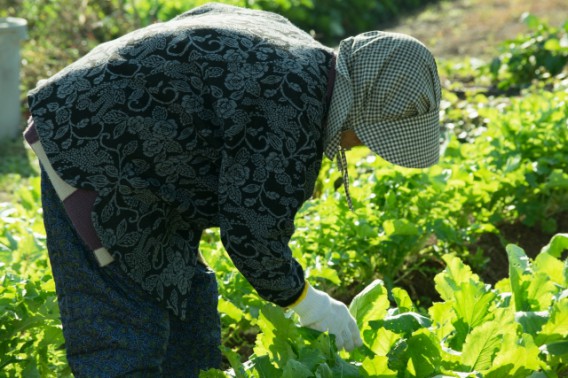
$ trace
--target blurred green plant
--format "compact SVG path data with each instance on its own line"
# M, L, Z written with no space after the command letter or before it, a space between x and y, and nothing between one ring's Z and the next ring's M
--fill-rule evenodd
M118 37L143 26L170 19L185 11L209 2L205 0L16 0L3 0L0 10L0 17L22 17L28 20L29 39L22 44L22 113L26 113L25 95L40 80L51 76L101 43ZM340 0L218 0L218 2L250 8L263 9L281 14L325 43L335 45L345 36L375 29L379 23L393 20L396 16L434 0L383 0L372 2L365 0L356 0L348 2Z
M562 73L568 63L568 21L560 28L552 27L534 15L525 12L522 18L528 29L528 33L502 43L499 48L500 54L492 60L487 69L491 75L496 86L500 89L523 88L527 87L535 80L547 80Z
M403 14L420 8L437 0L379 0L375 1L359 0L344 1L340 0L296 0L299 4L293 7L283 6L284 1L275 1L264 0L255 2L261 4L262 8L277 12L287 17L294 23L305 30L313 33L316 38L332 46L337 45L342 38L363 32L378 29L380 25L391 24Z
M71 376L63 348L64 343L54 285L46 256L45 243L45 233L40 210L38 206L40 199L39 177L34 177L16 189L14 195L18 199L17 203L0 203L0 376L5 377L28 377Z

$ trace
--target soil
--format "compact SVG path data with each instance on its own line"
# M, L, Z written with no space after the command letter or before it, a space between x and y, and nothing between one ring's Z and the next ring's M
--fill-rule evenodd
M528 30L521 20L523 14L529 12L554 27L561 27L568 19L568 7L565 0L442 0L400 20L394 25L384 25L384 30L403 33L411 35L425 43L438 58L456 58L473 57L481 59L486 59L492 57L500 43L524 33Z
M542 231L539 226L534 226L530 227L520 222L509 224L509 223L498 225L499 235L495 234L482 234L475 243L470 246L471 253L475 254L477 250L483 251L484 255L490 259L484 267L483 271L477 272L486 283L493 284L503 278L508 276L508 267L507 256L505 250L506 245L510 243L515 244L524 249L525 253L531 258L535 258L542 248L548 244L553 235ZM568 232L568 212L564 212L553 216L557 223L557 232Z

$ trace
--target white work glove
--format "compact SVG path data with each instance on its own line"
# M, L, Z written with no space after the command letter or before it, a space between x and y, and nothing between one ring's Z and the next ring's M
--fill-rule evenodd
M358 327L355 320L350 313L346 305L334 299L324 292L315 289L306 282L307 288L307 292L304 299L289 308L299 315L301 325L322 332L328 331L335 336L338 350L345 349L349 351L363 344Z

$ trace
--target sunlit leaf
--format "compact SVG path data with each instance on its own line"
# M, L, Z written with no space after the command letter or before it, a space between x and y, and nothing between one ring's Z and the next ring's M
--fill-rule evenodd
M408 355L409 359L407 367L410 374L415 377L430 377L436 373L440 372L442 358L441 353L440 342L429 332L425 329L421 329L412 335L412 336L408 341Z
M541 250L541 254L544 253L549 254L556 258L560 257L563 251L568 249L568 234L556 234L546 246Z
M492 365L493 360L500 347L503 337L500 331L500 324L491 321L483 324L473 330L467 337L464 344L462 354L462 364L471 371L489 369Z
M350 312L356 320L360 330L363 332L368 326L368 321L382 319L386 314L389 304L387 293L382 281L378 280L375 280L356 296L352 301L349 307Z

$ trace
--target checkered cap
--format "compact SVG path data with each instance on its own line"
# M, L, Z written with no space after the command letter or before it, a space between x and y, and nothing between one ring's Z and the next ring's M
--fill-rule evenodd
M401 34L373 31L345 39L340 43L336 66L336 78L328 118L324 143L326 155L332 160L338 152L341 132L345 130L353 130L363 143L382 158L397 165L417 168L428 167L438 162L440 147L439 106L441 95L441 89L435 61L432 55L424 45L412 37Z

